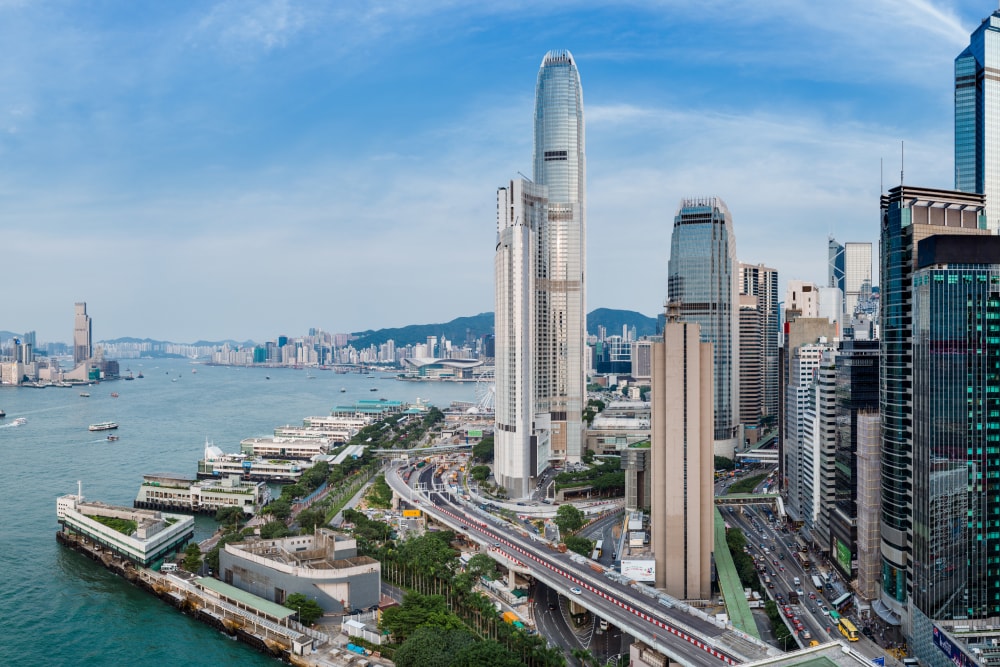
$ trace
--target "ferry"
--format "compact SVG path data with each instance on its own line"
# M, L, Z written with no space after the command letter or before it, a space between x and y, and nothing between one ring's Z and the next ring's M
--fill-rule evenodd
M14 419L10 426L18 426L23 425L27 423L27 419L23 417L21 417Z
M90 397L90 394L87 392L80 392L79 396L82 397Z
M117 429L119 426L117 423L108 421L110 422L104 422L92 424L88 427L90 431L100 431Z

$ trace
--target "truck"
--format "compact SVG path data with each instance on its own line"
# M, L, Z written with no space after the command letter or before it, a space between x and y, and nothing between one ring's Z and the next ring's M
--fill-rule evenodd
M559 543L556 548L561 553L566 553L567 549L568 549L565 543Z
M790 590L788 593L788 598L789 602L793 604L799 602L799 596L795 590Z
M502 618L503 621L509 624L513 624L515 622L519 620L517 615L514 612L508 611L503 613Z

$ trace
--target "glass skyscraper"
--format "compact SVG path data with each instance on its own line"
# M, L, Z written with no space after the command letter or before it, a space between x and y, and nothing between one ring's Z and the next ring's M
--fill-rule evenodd
M585 263L586 232L585 141L582 89L576 63L568 50L549 51L544 57L537 77L534 122L534 183L548 187L548 208L538 233L538 262L535 289L538 306L535 365L537 412L550 414L551 422L551 457L578 461L583 453L583 430L582 415L585 393L585 374L584 359L586 326Z
M985 194L987 220L991 229L997 229L1000 224L1000 9L982 21L971 36L969 45L955 60L955 186L957 190Z
M714 369L714 437L716 441L733 441L727 450L721 443L716 451L730 453L737 444L735 440L739 405L738 383L739 375L738 333L739 319L739 269L731 214L723 200L717 197L683 199L675 217L668 268L668 302L679 304L680 320L699 323L702 341L713 343Z

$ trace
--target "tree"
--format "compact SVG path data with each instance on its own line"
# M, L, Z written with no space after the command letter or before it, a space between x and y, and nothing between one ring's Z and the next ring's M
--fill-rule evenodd
M496 572L496 567L497 563L490 557L485 554L477 554L472 556L466 566L466 570L474 579L478 579L483 576L492 579Z
M583 512L572 505L568 504L559 505L556 516L554 520L562 533L571 533L577 530L583 526L585 522L585 516Z
M247 518L241 507L231 506L218 508L215 516L215 520L222 525L227 526L237 526Z
M260 527L260 535L262 539L277 539L291 535L292 531L281 521L273 520Z
M301 530L306 533L311 533L318 526L324 526L326 523L326 515L324 510L320 508L309 508L301 511L297 516L297 522Z
M521 667L523 663L520 659L500 643L492 640L481 640L468 645L457 652L448 665L455 667Z
M185 550L185 557L182 564L183 569L190 572L197 572L201 566L202 560L202 556L200 548L197 543L190 543Z
M454 660L457 654L476 643L474 638L466 629L426 626L416 629L396 652L393 661L399 667L450 667L457 664Z
M323 616L324 611L315 599L307 597L303 594L299 593L292 593L287 596L283 605L285 607L296 611L297 620L304 625L311 625L318 619Z
M568 535L564 538L563 542L571 552L573 551L581 555L588 557L592 554L594 545L592 541L584 537L573 535Z
M414 592L406 594L401 605L386 609L382 614L380 625L382 629L389 631L397 641L405 641L421 627L429 625L445 629L464 629L464 625L458 617L449 611L444 596L438 595L424 595Z
M472 449L472 453L475 458L485 462L492 461L494 456L494 437L491 435L482 437L481 441L475 444Z
M286 519L290 517L291 513L291 503L283 497L269 503L262 509L262 513L271 515L277 519Z
M488 465L478 465L471 468L469 472L473 479L482 482L488 479L492 472Z

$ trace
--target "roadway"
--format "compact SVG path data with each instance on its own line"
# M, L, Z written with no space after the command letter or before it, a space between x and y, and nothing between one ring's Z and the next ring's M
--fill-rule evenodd
M681 664L700 667L739 663L762 658L778 652L754 639L732 630L699 611L659 593L649 587L630 582L576 554L560 553L551 545L527 530L509 524L446 492L432 490L427 495L406 485L398 473L398 465L387 474L387 482L401 498L413 498L431 517L489 547L488 554L509 566L529 572L534 578L564 595L571 595L576 603ZM428 472L415 477L412 481L430 479Z

